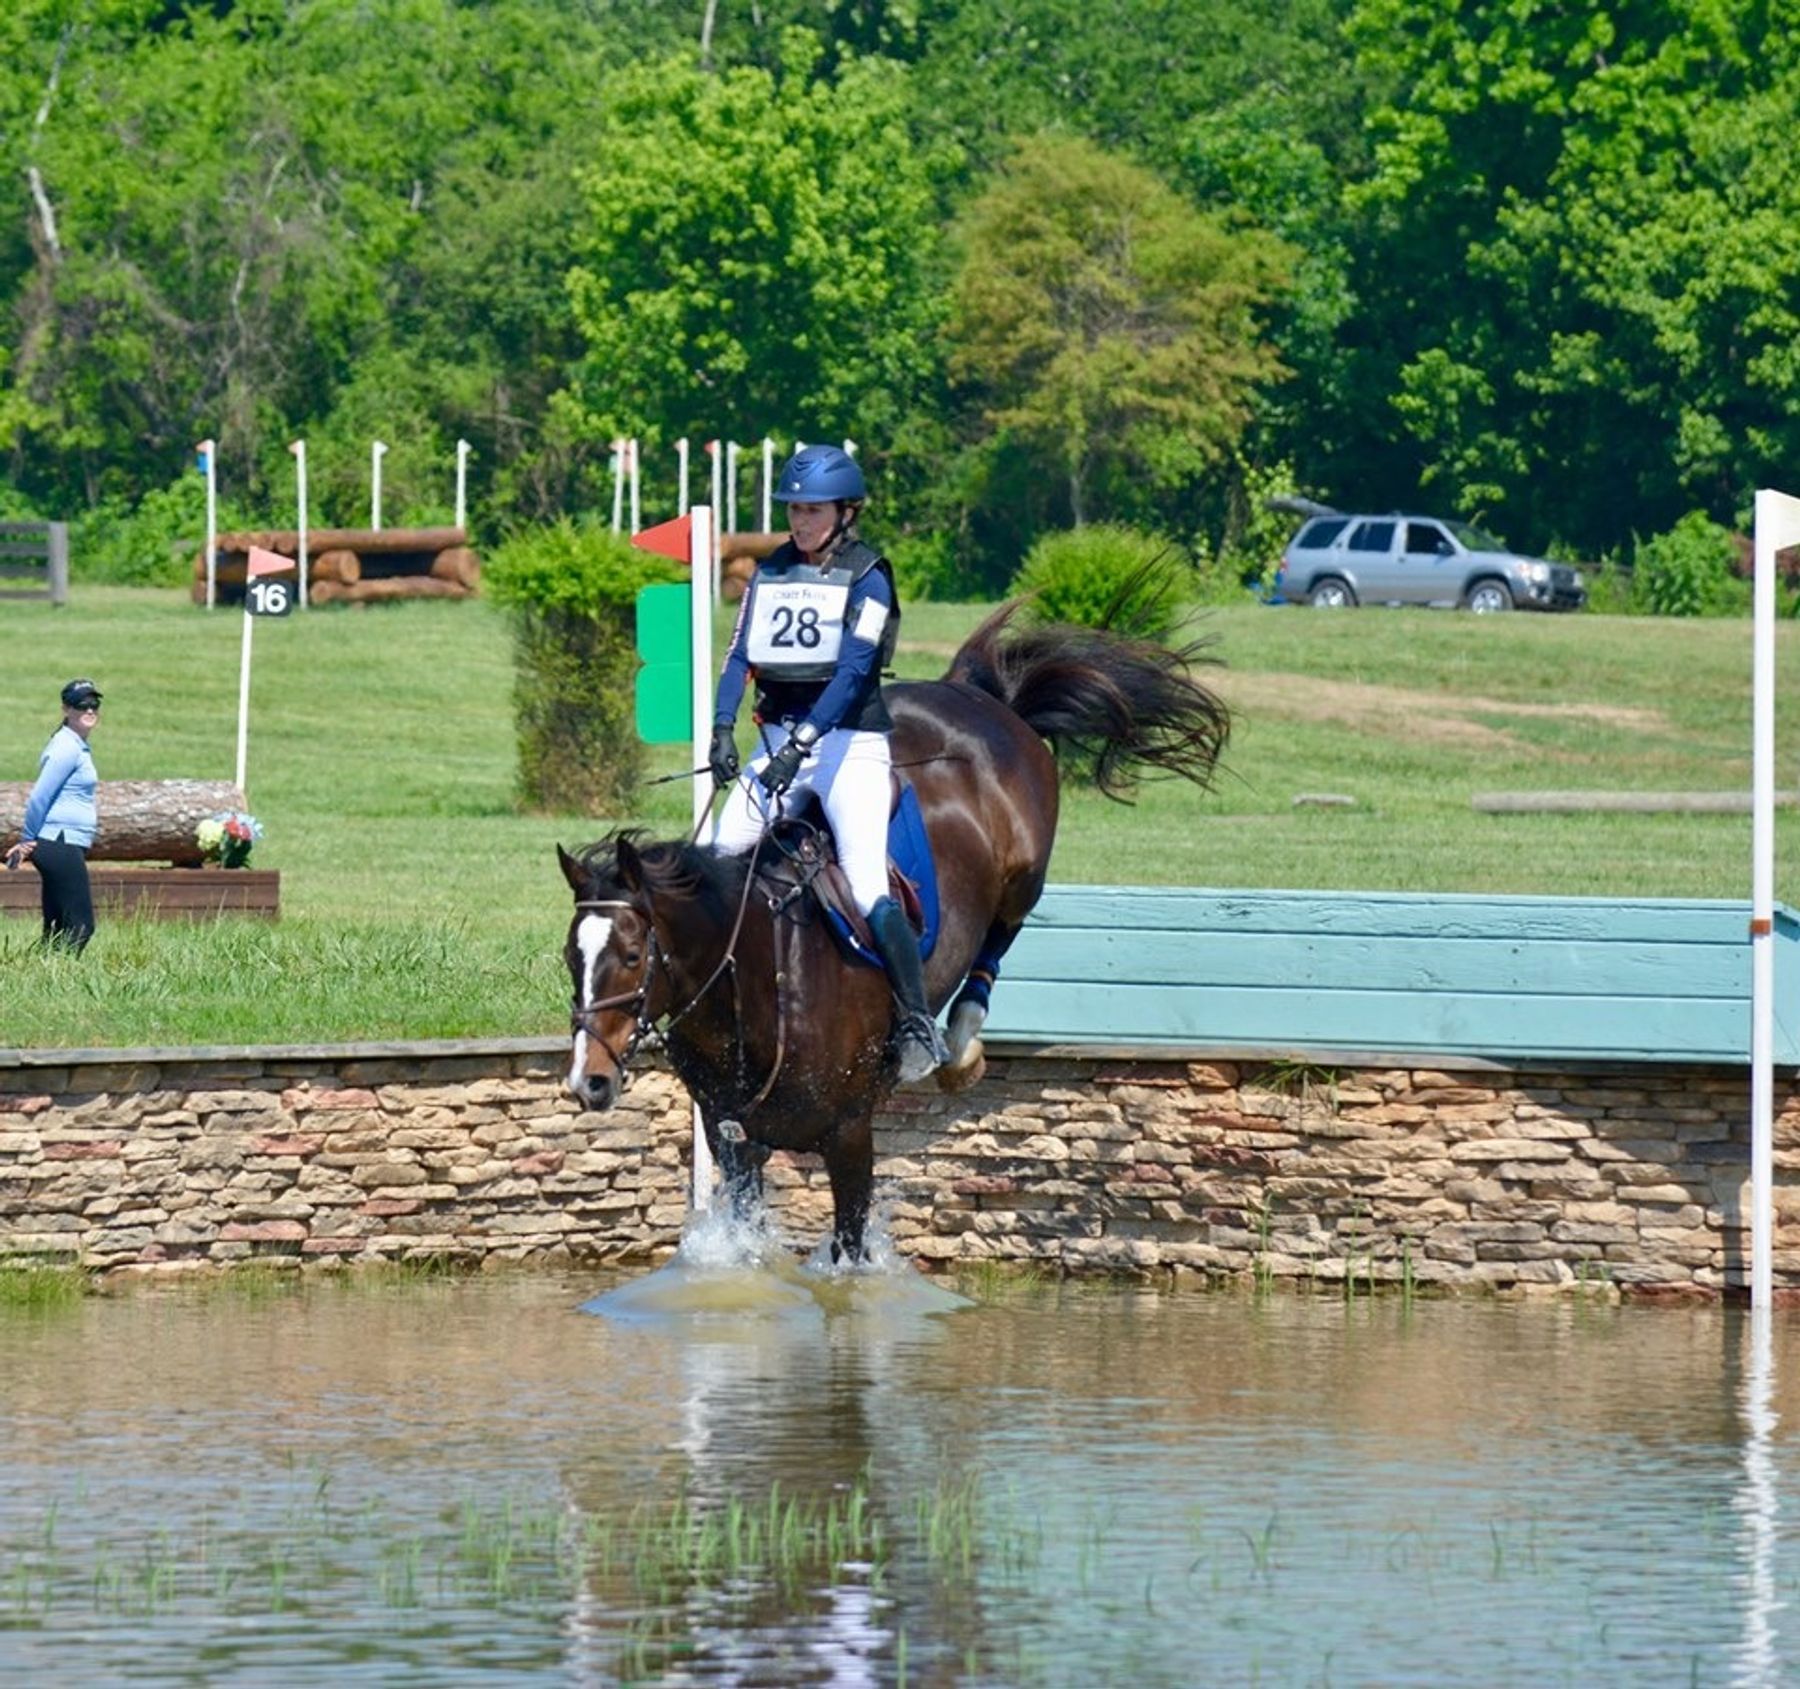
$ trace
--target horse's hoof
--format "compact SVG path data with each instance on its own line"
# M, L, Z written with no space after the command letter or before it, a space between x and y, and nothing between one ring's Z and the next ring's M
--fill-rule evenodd
M986 1062L982 1041L977 1038L971 1040L954 1059L936 1070L935 1077L940 1091L949 1094L958 1093L975 1085L986 1075Z

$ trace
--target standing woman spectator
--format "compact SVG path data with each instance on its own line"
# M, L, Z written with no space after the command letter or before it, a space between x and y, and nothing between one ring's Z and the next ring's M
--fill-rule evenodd
M19 840L7 853L8 868L16 868L28 859L40 875L44 943L65 945L78 954L91 938L95 924L86 856L97 832L96 771L88 741L96 725L103 695L91 680L76 679L62 688L63 720L41 755L39 774L28 798Z

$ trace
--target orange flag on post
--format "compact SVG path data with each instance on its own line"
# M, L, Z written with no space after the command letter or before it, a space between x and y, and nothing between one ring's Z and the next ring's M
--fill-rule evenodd
M637 548L668 557L685 564L691 562L692 520L690 515L684 515L640 531L630 536L631 544Z

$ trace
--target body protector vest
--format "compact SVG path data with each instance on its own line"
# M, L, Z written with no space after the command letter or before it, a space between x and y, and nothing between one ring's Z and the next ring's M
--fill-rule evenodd
M900 618L891 565L871 547L852 535L821 567L807 563L789 540L762 562L754 576L745 613L744 651L758 688L757 713L764 721L803 717L833 677L845 640L856 635L856 626L846 626L855 584L871 569L881 569L896 601L886 617L874 666L860 695L850 704L839 726L860 730L886 731L892 724L879 694L880 671L889 665L896 647Z

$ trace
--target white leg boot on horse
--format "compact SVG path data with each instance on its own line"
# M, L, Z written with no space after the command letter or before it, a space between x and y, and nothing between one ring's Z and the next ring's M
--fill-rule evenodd
M897 901L885 896L869 912L868 921L884 960L890 983L901 1009L898 1031L900 1081L907 1084L928 1076L949 1058L949 1052L927 1004L918 940Z

